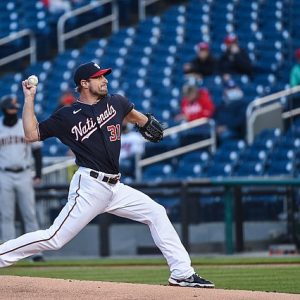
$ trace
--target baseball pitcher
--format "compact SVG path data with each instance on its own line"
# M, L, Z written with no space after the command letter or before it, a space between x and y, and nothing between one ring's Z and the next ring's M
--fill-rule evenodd
M57 111L45 121L38 123L34 113L34 102L36 87L26 80L22 82L25 101L23 112L23 123L26 139L31 142L44 140L50 137L57 137L72 150L76 157L76 163L80 167L74 175L70 184L69 194L67 203L49 229L29 233L7 242L0 246L0 267L8 266L23 258L41 251L59 249L73 238L94 218L98 215L105 212L147 224L154 240L168 262L171 274L169 280L170 285L194 287L214 287L213 283L197 275L192 267L189 256L167 216L165 209L140 191L134 189L120 182L119 163L121 128L123 120L135 124L142 135L147 139L153 142L159 142L163 137L163 129L159 122L150 114L145 115L134 109L134 105L123 96L116 94L108 94L106 76L113 70L109 69L101 69L96 63L90 62L78 67L74 75L74 80L80 96L74 104L64 107Z

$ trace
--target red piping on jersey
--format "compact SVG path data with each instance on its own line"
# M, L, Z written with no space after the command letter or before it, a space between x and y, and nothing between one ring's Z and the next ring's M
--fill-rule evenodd
M79 180L78 187L76 191L77 196L75 198L75 202L74 204L63 221L59 227L51 237L47 239L35 241L18 247L0 254L0 256L14 251L32 244L42 242L48 241L52 239L58 232L66 221L70 215L70 214L75 207L77 203L77 199L79 196L78 192L80 188L81 175L80 174Z

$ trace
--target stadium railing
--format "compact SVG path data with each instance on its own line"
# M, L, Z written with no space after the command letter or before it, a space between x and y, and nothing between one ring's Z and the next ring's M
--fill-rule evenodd
M42 171L43 177L43 184L49 184L64 183L68 182L69 174L69 167L71 167L75 166L75 158L73 157L58 157L52 158L48 157L50 158L44 158L43 160L46 165L43 169Z
M161 1L159 0L139 0L139 20L142 21L146 18L146 10L147 6L148 6L156 2Z
M282 117L280 119L276 118L277 125L282 125L283 120L294 116L300 114L300 109L296 108L289 111L283 112L281 110L283 107L281 100L282 99L300 92L300 85L292 88L286 89L276 93L271 94L261 98L256 99L249 103L246 112L246 131L247 129L246 137L248 144L252 144L256 134L261 130L276 124L270 124L270 118L266 117L268 113L272 114L277 113L277 115Z
M0 66L2 66L9 63L29 55L30 57L30 63L33 64L35 63L37 59L37 55L36 38L32 30L28 29L24 29L20 31L9 35L1 39L0 40L0 47L3 47L3 45L8 44L14 41L22 38L27 37L29 38L29 45L28 47L13 54L7 56L0 59Z
M185 123L169 128L164 131L164 137L170 136L177 133L188 130L192 128L201 126L208 125L210 129L210 137L206 139L201 140L195 143L189 144L163 153L146 158L142 159L140 155L136 155L136 169L135 173L137 180L140 180L142 176L142 168L149 165L181 155L195 150L203 148L210 147L212 152L214 153L216 149L216 135L215 124L214 120L205 118L201 118L190 122Z
M101 0L96 2L91 2L90 4L86 5L74 10L67 12L60 17L58 21L57 27L58 49L59 53L64 52L65 48L65 44L66 40L76 37L83 33L87 32L96 28L100 26L112 22L112 31L114 32L118 31L119 27L119 11L118 6L116 0ZM105 4L110 4L112 5L112 9L111 13L104 17L95 20L89 23L72 30L68 32L65 32L65 25L68 20L77 16L93 10L98 8Z

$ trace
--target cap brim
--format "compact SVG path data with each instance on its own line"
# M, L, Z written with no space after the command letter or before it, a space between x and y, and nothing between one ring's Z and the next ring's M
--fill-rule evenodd
M112 71L112 69L110 68L106 69L104 69L100 70L92 75L91 74L90 78L94 78L102 75L107 75L111 73Z

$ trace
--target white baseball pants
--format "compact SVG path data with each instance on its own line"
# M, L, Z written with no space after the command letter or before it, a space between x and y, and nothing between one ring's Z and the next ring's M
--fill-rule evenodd
M25 234L16 239L10 240L0 246L0 267L9 266L19 260L43 251L59 249L73 238L95 217L99 214L106 212L140 222L148 225L155 243L161 251L166 259L171 271L171 276L176 279L185 278L190 276L194 273L189 256L167 216L165 209L143 193L128 186L121 183L112 185L102 181L103 172L96 179L90 176L91 169L80 167L73 177L70 185L68 201L50 228L45 230L41 230Z

